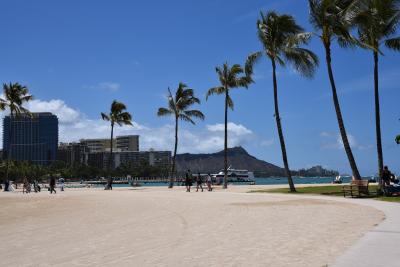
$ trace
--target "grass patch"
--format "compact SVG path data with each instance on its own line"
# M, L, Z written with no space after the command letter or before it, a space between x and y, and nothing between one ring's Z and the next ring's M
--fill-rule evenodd
M279 193L302 194L312 194L317 195L338 196L343 197L342 189L342 185L332 185L330 186L322 186L304 187L300 187L296 188L297 192L295 193L291 193L288 188L265 189L261 190L253 190L248 193ZM393 197L375 196L377 195L369 197L377 200L391 202L400 202L400 197ZM372 192L376 192L378 185L370 185L369 188Z

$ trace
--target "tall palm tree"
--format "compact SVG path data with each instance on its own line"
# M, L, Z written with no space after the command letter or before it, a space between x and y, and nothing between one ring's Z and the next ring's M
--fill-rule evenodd
M330 83L332 91L332 95L342 141L353 175L354 179L359 180L361 179L352 151L347 135L343 119L339 101L332 68L331 47L332 42L336 39L341 47L346 47L356 44L356 42L349 32L350 27L356 13L358 13L359 6L358 8L359 1L349 0L309 0L310 12L310 22L319 33L315 33L320 39L324 46L326 57L326 61Z
M279 113L278 96L278 89L276 73L276 63L283 67L288 63L294 67L300 74L306 77L312 77L319 63L318 58L313 52L299 46L302 44L307 44L312 34L304 32L303 28L296 24L295 19L289 15L280 15L274 12L269 12L265 14L261 13L261 19L257 21L259 39L263 46L265 56L270 59L272 66L272 75L273 81L275 116L282 153L283 162L291 193L296 191L291 174L288 162L286 149L281 122L281 118Z
M126 106L122 103L115 100L114 100L111 105L110 111L109 114L103 113L102 111L101 115L102 119L106 121L109 121L111 126L110 147L110 151L108 169L111 176L111 172L113 164L113 141L114 127L116 123L119 126L128 125L132 125L132 117L130 113L126 111ZM110 176L109 181L109 186L113 185L112 184L112 179Z
M383 157L381 136L380 115L379 82L379 56L384 54L380 51L382 44L383 45L390 49L400 51L400 37L393 37L399 24L400 18L400 12L399 10L400 0L362 0L363 5L362 10L356 17L354 21L357 26L360 40L362 42L372 49L374 64L374 83L375 105L376 140L377 144L378 166L380 181L382 181L383 161Z
M178 87L174 95L172 94L170 89L168 87L168 107L166 108L162 107L158 109L157 115L161 117L162 116L173 116L175 119L175 140L173 160L171 169L170 178L169 188L173 187L175 170L176 166L176 159L178 143L178 126L179 120L190 122L191 124L195 125L193 118L204 120L205 116L201 111L197 110L192 110L188 109L195 104L200 104L200 100L194 96L194 90L190 88L185 84L181 82Z
M227 186L227 181L228 158L227 154L228 144L228 109L229 107L232 111L234 107L234 103L230 95L231 89L243 87L247 89L250 84L254 82L251 77L253 73L253 65L257 60L259 56L256 52L247 58L244 69L240 64L234 64L231 68L226 62L220 67L216 67L216 71L221 85L216 87L210 88L206 95L206 100L208 100L208 97L215 94L218 95L225 95L225 108L224 106L225 114L224 143L224 184L223 186L226 190Z
M4 110L8 109L10 112L10 130L8 139L9 141L9 148L2 148L7 150L6 157L7 161L6 166L6 178L8 181L9 169L9 160L11 159L13 143L14 135L14 130L13 123L17 117L18 117L22 114L26 114L30 115L29 110L23 107L23 103L24 104L32 100L33 100L33 96L29 92L28 88L18 83L11 83L7 84L3 84L3 89L4 99L0 98L0 110Z

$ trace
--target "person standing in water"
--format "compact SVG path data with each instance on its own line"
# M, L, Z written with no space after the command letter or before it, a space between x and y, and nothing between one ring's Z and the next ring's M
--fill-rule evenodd
M52 175L50 178L49 186L51 195L52 194L54 190L55 195L56 194L55 185L56 185L56 181L54 177Z
M196 192L198 192L200 186L202 193L203 191L202 182L202 178L200 173L199 172L196 178Z

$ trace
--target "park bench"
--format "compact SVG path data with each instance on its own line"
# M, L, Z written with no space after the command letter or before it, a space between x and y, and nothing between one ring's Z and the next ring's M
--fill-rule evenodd
M354 197L369 196L373 193L369 189L369 181L367 180L352 180L350 184L351 185L344 185L342 188L343 193L344 197L349 196Z

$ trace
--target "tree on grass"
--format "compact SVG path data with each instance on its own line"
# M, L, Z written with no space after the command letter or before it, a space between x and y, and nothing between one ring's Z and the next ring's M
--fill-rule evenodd
M178 143L179 120L189 122L195 126L194 118L204 120L204 115L201 111L197 110L191 110L190 108L195 104L200 104L200 100L194 96L194 90L190 88L184 83L180 83L175 93L173 95L168 87L168 107L162 107L158 109L157 115L161 117L164 116L173 116L175 120L175 139L173 159L170 176L169 188L172 188L174 183L174 176L176 172L176 159Z
M339 129L343 144L353 175L354 179L360 180L361 177L353 155L347 135L343 119L332 67L332 61L331 48L332 42L336 40L341 47L347 47L357 44L356 40L351 35L349 31L355 15L359 13L359 1L349 0L309 0L310 12L310 22L318 32L316 34L322 43L325 50L326 62L331 87L334 106L336 113Z
M302 47L299 45L307 44L311 37L311 33L304 32L303 28L298 25L293 17L289 15L280 15L274 12L269 12L264 15L261 12L261 18L257 23L259 39L263 46L265 56L271 61L272 69L272 75L274 98L274 106L276 123L279 137L284 166L291 193L296 191L291 174L289 166L279 110L278 99L278 86L276 74L277 64L284 68L288 63L300 74L306 77L312 77L319 63L318 58L313 52Z
M358 28L359 37L360 41L368 46L372 50L374 65L374 84L375 106L376 139L378 160L378 171L381 182L382 180L382 173L384 164L383 159L380 114L379 83L379 56L383 54L380 47L384 46L389 49L400 51L400 37L393 37L400 22L399 0L363 0L361 10L354 19L354 21Z

